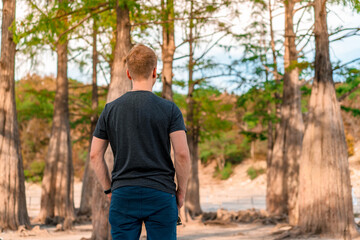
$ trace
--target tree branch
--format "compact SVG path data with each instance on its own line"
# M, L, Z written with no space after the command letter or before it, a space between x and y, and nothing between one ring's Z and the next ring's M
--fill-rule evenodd
M91 13L90 15L86 17L81 20L76 24L70 28L63 32L59 35L55 44L55 46L57 45L61 38L63 36L69 32L73 30L79 26L84 22L90 18L94 15L108 10L111 8L107 7L109 8L102 9L101 11Z
M87 8L84 7L70 12L65 13L65 14L54 17L53 19L57 19L69 16L69 15L80 12L85 9ZM87 9L91 11L90 12L97 10L102 7L109 5L109 2L105 2L107 3L102 3L96 6L97 7L95 7Z
M195 59L195 63L196 62L203 58L212 48L218 44L220 40L224 38L224 37L228 35L228 33L226 33L222 36L211 45L201 56Z
M191 18L189 17L187 18L175 18L168 20L156 21L152 21L148 22L138 23L130 24L131 27L138 26L148 25L155 24L162 24L169 23L179 20L187 20ZM192 19L196 19L200 20L207 19L218 18L216 17L192 17Z
M360 58L355 58L357 59L354 59L346 63L339 66L337 66L332 70L334 71L339 69L347 65L360 60Z
M193 37L193 40L195 40L208 37L213 36L216 34L224 31L224 29L221 30L213 32L210 34L203 35L201 36ZM184 44L190 41L188 40L190 39L187 39L181 43L180 44L175 47L178 48Z
M312 2L310 2L306 5L304 5L298 8L293 10L293 15L298 11L305 8L312 6L314 6L314 3ZM300 2L299 0L298 2Z
M307 80L303 79L300 81L300 87L301 87L314 80L314 77L311 78Z
M173 59L173 61L185 58L191 56L189 55L183 55L185 56L178 57Z
M345 93L341 96L338 98L339 103L340 102L342 101L348 96L352 93L359 89L360 89L360 84L358 84L358 85L349 91Z

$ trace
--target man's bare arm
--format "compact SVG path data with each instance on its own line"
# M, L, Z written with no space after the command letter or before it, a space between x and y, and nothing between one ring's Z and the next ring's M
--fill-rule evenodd
M186 192L187 184L190 172L190 156L185 131L181 130L170 133L170 138L174 149L175 163L175 168L178 185L177 194L178 208L181 208L184 202Z
M108 170L104 157L105 152L107 148L109 141L98 138L94 136L92 140L90 153L90 157L91 165L100 183L104 190L110 189L111 185L111 180L109 175Z

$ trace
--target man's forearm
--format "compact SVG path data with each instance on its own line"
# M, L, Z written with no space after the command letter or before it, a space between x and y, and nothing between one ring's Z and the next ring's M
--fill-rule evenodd
M178 190L179 190L185 193L186 192L187 182L189 177L190 171L190 157L188 153L187 154L175 155L175 168L178 185Z
M108 172L108 168L104 159L103 156L92 156L91 159L91 164L93 171L94 169L95 174L104 190L106 190L110 188L111 186L111 180Z

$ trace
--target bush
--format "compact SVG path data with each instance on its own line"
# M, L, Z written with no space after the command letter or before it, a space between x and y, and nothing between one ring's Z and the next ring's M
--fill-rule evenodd
M31 163L30 168L31 169L26 169L24 170L25 180L31 182L41 182L43 178L45 166L45 162L43 161L35 161Z
M219 169L219 167L216 167L216 170L214 174L214 177L218 177L222 180L225 180L229 178L233 172L232 168L232 164L228 162L228 164L227 162L222 170Z
M346 139L348 150L348 156L353 156L355 151L354 150L355 141L353 136L350 134L346 134Z
M205 149L205 150L200 151L200 155L201 163L207 164L209 161L209 159L213 158L214 154L213 151Z
M248 168L247 173L250 179L253 180L259 176L260 175L265 173L265 170L262 168L257 169L252 166Z

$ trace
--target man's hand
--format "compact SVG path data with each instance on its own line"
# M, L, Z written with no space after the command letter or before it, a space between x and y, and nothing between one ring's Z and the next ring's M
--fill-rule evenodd
M176 197L178 210L181 210L179 209L183 206L185 199L185 192L179 189L176 192Z
M107 196L109 200L110 204L111 202L112 193L108 193L110 194L107 194Z

